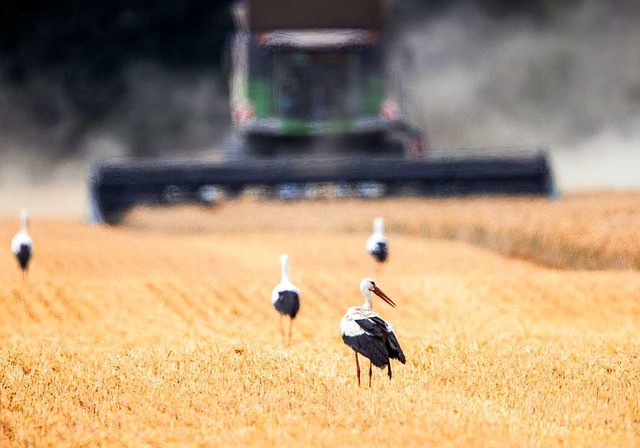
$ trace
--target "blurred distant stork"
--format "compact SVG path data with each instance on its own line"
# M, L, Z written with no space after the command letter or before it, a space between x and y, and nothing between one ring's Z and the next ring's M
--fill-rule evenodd
M289 280L289 259L287 253L280 256L281 266L281 282L272 290L272 301L275 308L280 314L281 319L281 328L283 343L286 347L291 342L291 338L293 322L300 308L300 290ZM288 328L285 333L284 318L288 315Z
M359 285L366 302L361 306L350 307L341 321L341 330L343 342L354 350L358 383L360 387L360 370L358 354L363 355L370 360L369 373L369 384L371 388L372 364L380 368L387 367L389 379L393 378L390 359L398 359L402 364L406 362L405 356L393 331L392 325L386 322L376 313L372 311L372 292L392 307L397 305L382 291L377 287L372 279L364 278Z
M373 233L367 240L366 246L367 250L375 260L377 273L379 270L380 264L385 262L388 257L388 244L387 239L384 234L384 221L382 217L376 217L373 223Z
M28 215L27 210L23 209L20 215L21 225L21 229L13 238L11 244L11 248L23 273L23 281L27 281L29 265L30 263L33 251L33 243L28 231Z

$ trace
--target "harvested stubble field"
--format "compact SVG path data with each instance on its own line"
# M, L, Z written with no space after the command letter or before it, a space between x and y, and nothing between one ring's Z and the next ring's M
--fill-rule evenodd
M389 445L554 446L637 446L640 442L640 274L638 268L640 194L599 193L564 197L557 201L500 199L443 200L357 201L291 204L236 202L211 211L193 209L132 213L128 226L117 229L91 226L77 221L31 219L36 252L29 285L24 287L8 249L0 258L0 446L322 446ZM375 309L394 324L408 359L407 365L396 365L391 383L383 371L375 370L373 388L357 387L352 353L341 341L338 322L348 306L363 302L357 287L362 276L373 275L373 266L363 249L373 216L387 216L392 258L376 281L398 303L395 309L374 301ZM278 256L284 251L291 255L292 279L302 290L302 307L294 329L293 346L281 348L278 319L268 297L279 276ZM586 267L621 266L629 269L591 271L562 269L503 255L459 241L426 238L430 235L468 239L509 254L568 268L588 252L598 259ZM8 241L16 229L15 221L0 221L0 240Z

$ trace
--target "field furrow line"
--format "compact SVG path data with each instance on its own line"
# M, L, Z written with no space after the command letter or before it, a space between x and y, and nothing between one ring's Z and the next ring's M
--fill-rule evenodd
M353 297L356 301L347 306L359 305L363 300L359 294L358 289L358 285L350 285L345 279L338 277L332 277L327 274L319 274L314 278L305 278L304 286L310 293L309 301L314 310L316 310L324 314L329 309L336 313L338 313L346 311L345 304L352 302L348 299Z
M17 303L21 304L22 307L28 318L28 320L39 324L41 321L34 308L30 303L30 298L26 297L19 290L15 289L11 292Z
M228 308L229 313L234 316L238 316L249 313L245 312L249 309L254 309L258 310L261 308L256 308L258 303L255 297L256 294L252 294L253 288L250 291L246 283L239 284L235 281L229 283L223 291L223 296Z
M199 287L200 296L203 297L203 306L207 309L211 316L218 316L224 313L225 303L219 291L221 287L218 283L212 280L208 280Z
M189 326L193 323L194 319L186 313L183 308L176 304L172 297L165 291L162 285L158 286L153 283L148 283L147 288L158 298L160 302L171 314L176 316L181 321Z
M210 325L210 314L202 300L196 297L194 286L187 286L177 283L177 281L170 281L167 285L167 289L166 293L172 297L174 302L174 307L189 310L184 312L184 314L189 314L192 320L200 322L209 327Z
M71 290L68 285L60 285L52 288L53 290L53 296L56 300L67 312L70 315L79 322L84 322L90 319L90 316L98 314L96 308L90 301L82 299L82 289Z
M38 298L38 302L42 304L42 308L43 308L46 314L51 316L57 321L61 323L64 319L63 315L56 309L54 304L49 299L46 294L41 291L37 293Z

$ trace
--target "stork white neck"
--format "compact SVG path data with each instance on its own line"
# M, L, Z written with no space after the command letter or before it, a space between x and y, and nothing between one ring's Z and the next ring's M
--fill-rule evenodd
M373 223L373 228L374 234L382 236L384 235L384 221L382 217L376 217Z
M20 214L21 226L22 231L27 232L28 230L28 214L26 209L23 209Z
M369 288L370 284L370 280L368 279L363 279L361 282L360 286L361 292L365 299L365 302L362 307L368 310L372 310L372 293L370 289Z
M290 283L289 274L289 265L288 256L287 254L283 254L280 258L281 264L281 283Z

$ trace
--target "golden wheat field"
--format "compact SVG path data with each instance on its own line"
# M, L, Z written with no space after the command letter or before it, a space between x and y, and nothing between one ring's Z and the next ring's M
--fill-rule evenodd
M7 243L0 257L0 446L507 446L636 446L640 445L640 274L638 270L640 193L599 193L564 197L556 201L507 199L359 201L284 204L241 201L210 210L135 211L122 228L95 227L74 219L49 220L32 215L31 231L36 249L29 284L24 286L7 244L17 228L16 220L0 220L0 240ZM375 310L393 324L408 360L406 365L395 364L392 382L383 370L374 370L373 387L357 387L352 351L342 343L338 324L347 307L362 303L358 282L376 272L364 246L374 216L386 216L391 260L374 280L399 305L395 309L374 301ZM290 253L292 281L303 291L291 347L281 347L278 317L270 301L270 291L279 280L279 254ZM615 270L568 270L572 250L580 258L591 252L597 266L624 268Z

